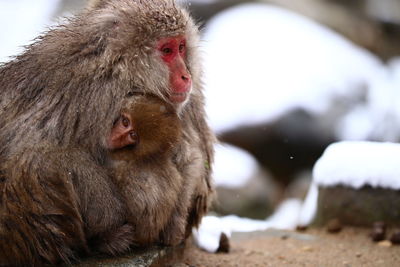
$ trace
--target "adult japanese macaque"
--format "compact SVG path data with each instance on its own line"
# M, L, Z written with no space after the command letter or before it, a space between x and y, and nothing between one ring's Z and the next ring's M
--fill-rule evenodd
M210 178L214 138L205 121L200 68L197 49L198 43L197 29L187 12L169 0L111 0L101 1L72 19L66 24L50 30L13 60L0 66L0 265L36 266L46 264L67 263L81 255L98 251L111 254L123 253L134 245L175 244L182 242L193 225L197 226L207 209L212 189ZM139 132L143 120L132 113L132 129L119 128L118 123L126 127L126 120L121 121L128 101L138 95L151 95L163 102L167 111L176 114L174 134L168 135L173 145L161 150L158 155L147 150ZM155 196L162 190L162 194L170 193L168 209L146 216L148 209L166 197ZM153 132L147 130L141 135L154 134L155 147L163 147L163 132L158 128ZM174 182L152 184L156 177ZM145 122L151 124L153 119L144 113ZM150 166L154 166L159 163L158 170L145 171ZM175 197L179 197L180 204L174 207ZM132 167L117 162L133 162ZM150 101L149 109L156 105ZM158 234L153 236L152 226ZM138 181L147 178L142 184Z

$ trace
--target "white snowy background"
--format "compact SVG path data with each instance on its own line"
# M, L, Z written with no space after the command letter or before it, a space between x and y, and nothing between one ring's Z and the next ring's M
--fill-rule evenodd
M52 23L52 18L57 9L60 1L58 0L12 0L0 0L0 58L0 62L8 61L10 57L20 53L23 51L23 46L28 45L40 33L47 29Z
M400 59L393 59L387 64L366 50L353 44L331 30L299 15L277 7L260 4L246 4L226 11L216 16L207 26L204 37L204 49L207 107L212 127L218 133L240 126L272 121L284 113L299 107L315 114L323 114L340 97L350 97L359 93L359 88L365 88L367 97L365 103L358 105L341 119L336 127L336 137L340 140L362 140L371 139L383 141L397 141L399 136L400 108ZM288 199L281 204L273 215L264 221L250 220L236 216L216 217L206 217L198 231L194 231L197 242L208 251L214 251L218 248L219 234L224 231L228 236L234 231L250 231L270 228L293 229L298 225L307 225L313 218L317 205L318 185L344 184L358 188L365 184L398 189L399 183L400 149L399 145L390 143L361 143L345 142L330 146L315 167L313 175L314 180L303 203L297 199ZM243 151L242 159L237 155L232 159L233 153L217 147L215 178L217 183L231 181L237 185L239 179L245 178L242 171L235 170L230 177L223 171L228 165L238 169L237 162L241 162L240 167L248 171L255 168L253 163Z
M393 59L386 65L370 52L353 44L331 30L299 15L277 7L260 4L247 4L224 11L212 19L205 29L202 44L204 59L207 106L211 126L217 133L240 126L269 121L297 107L301 107L315 114L323 114L338 96L350 96L359 93L358 88L364 88L368 94L365 103L357 105L338 122L336 135L339 140L361 140L398 141L400 128L400 59ZM249 231L269 228L292 229L299 224L306 224L311 220L316 207L317 185L331 185L339 182L359 188L362 184L379 185L400 189L400 184L396 176L400 163L400 145L388 143L384 144L379 143L343 142L329 147L314 169L314 181L304 203L297 199L289 199L282 203L271 217L260 221L230 216L219 218L212 216L205 217L202 226L194 234L200 246L209 251L216 251L220 233L225 232L228 236L234 231ZM54 17L60 1L56 0L0 0L0 62L5 62L12 56L22 52L23 46L28 44L41 32L54 23ZM255 159L246 152L230 146L217 146L214 178L216 184L235 187L244 184L258 166ZM372 156L371 151L380 157Z

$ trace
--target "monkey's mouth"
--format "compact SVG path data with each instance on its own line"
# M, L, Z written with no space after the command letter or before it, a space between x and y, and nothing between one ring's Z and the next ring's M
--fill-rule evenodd
M184 102L187 98L188 94L187 92L181 92L177 93L172 93L169 97L170 101L174 103L180 103Z

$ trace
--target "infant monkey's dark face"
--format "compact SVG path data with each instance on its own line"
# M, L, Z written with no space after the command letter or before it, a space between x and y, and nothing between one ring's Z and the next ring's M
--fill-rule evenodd
M170 104L154 96L146 95L136 95L126 99L121 115L114 125L112 132L112 136L120 136L116 139L118 144L114 150L128 150L136 156L148 156L156 154L161 154L165 153L175 146L180 138L181 134L181 127L179 118L174 107ZM117 147L121 145L123 147Z

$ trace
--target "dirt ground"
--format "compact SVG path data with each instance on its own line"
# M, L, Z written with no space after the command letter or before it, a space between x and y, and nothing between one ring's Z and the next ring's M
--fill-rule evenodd
M387 241L379 243L373 242L369 236L369 229L345 227L341 232L334 234L328 233L323 229L312 229L302 232L295 232L271 230L263 232L258 232L247 234L236 234L231 237L231 252L226 254L222 253L212 254L200 250L194 246L190 246L185 253L182 263L175 266L205 267L248 266L255 267L260 266L305 266L310 267L314 266L323 267L339 266L348 267L366 267L370 266L377 267L381 266L390 267L400 266L400 245L393 245Z

